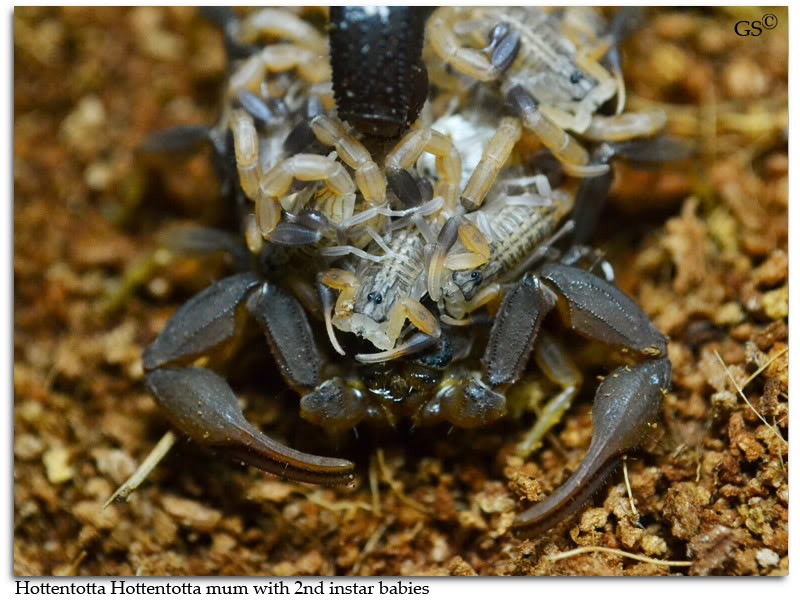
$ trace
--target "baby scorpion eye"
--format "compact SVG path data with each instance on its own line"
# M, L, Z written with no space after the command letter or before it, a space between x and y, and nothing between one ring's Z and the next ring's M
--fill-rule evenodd
M581 72L577 71L573 71L571 75L570 76L570 81L572 84L576 84L580 82L583 78L583 74Z
M379 304L381 303L383 299L382 295L378 292L370 292L367 297L369 301L376 303L374 304Z

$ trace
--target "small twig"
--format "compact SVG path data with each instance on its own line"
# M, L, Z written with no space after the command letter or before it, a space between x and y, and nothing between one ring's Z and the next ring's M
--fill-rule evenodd
M374 533L370 537L365 544L360 553L353 568L353 573L358 574L361 568L363 559L365 558L374 550L381 538L385 533L389 526L394 522L394 518L392 517L385 522L380 524Z
M780 432L768 423L764 417L754 408L743 392L741 387L737 384L727 366L717 351L715 349L714 353L731 381L741 397L750 409L753 411L769 430L773 432L779 440L780 439L787 447L788 445L785 439L781 436Z
M352 511L355 509L361 509L370 512L375 512L372 506L364 502L354 502L345 500L334 502L330 502L321 497L321 490L315 489L306 495L307 500L325 509L336 512L345 511Z
M631 510L637 522L639 518L638 509L637 511L633 496L629 478L628 474L627 461L627 456L623 456L623 471L624 479L630 504Z
M770 364L783 355L788 352L788 347L772 357L763 365L758 368L741 386L742 390L751 382L765 370Z
M380 515L382 511L381 510L380 495L378 475L377 464L374 457L370 462L369 473L369 483L372 501L373 513Z
M656 565L674 567L688 567L694 564L690 561L670 561L651 558L643 555L638 555L615 549L597 546L586 546L556 554L544 556L547 559L554 562L582 554L593 552L602 552Z
M141 464L135 471L112 495L102 507L101 512L117 499L126 500L131 493L142 483L166 455L174 444L176 440L175 434L171 431L167 431Z
M382 449L379 448L376 453L379 467L384 480L389 486L392 491L400 501L407 505L424 514L431 514L431 510L405 495L402 488L402 484L392 477L385 463Z

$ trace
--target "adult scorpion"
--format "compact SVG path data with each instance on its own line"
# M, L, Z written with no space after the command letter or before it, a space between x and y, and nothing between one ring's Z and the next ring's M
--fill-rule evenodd
M514 143L488 141L477 168L466 176L451 138L423 125L402 134L415 120L423 102L404 93L374 96L371 108L357 99L373 87L357 87L351 80L354 50L389 39L406 56L401 71L370 71L380 84L426 88L420 53L425 14L402 8L331 10L331 62L338 115L333 114L321 63L328 60L315 31L305 43L298 32L309 25L295 16L271 20L251 17L243 23L226 10L211 14L222 26L233 65L221 124L208 130L223 186L240 211L244 241L220 232L206 233L197 246L222 249L235 256L241 272L216 282L183 305L144 354L146 383L175 426L192 439L266 471L298 481L339 485L354 480L351 461L307 454L278 443L247 422L229 385L218 375L191 362L231 341L246 319L260 324L286 383L301 394L301 417L332 431L344 431L366 421L394 424L403 417L420 426L445 421L461 427L480 427L507 414L505 391L520 378L532 354L546 375L563 388L520 448L527 456L576 394L582 376L555 339L541 330L546 316L555 309L572 331L618 349L633 360L606 376L595 394L592 444L577 471L551 496L517 516L516 526L546 529L576 510L602 483L624 453L638 446L656 418L672 372L664 339L639 307L609 281L577 266L586 255L580 247L556 252L558 238L586 225L571 223L575 193L551 189L545 178L506 168ZM379 310L386 340L377 345L390 353L326 362L317 342L319 327L310 321L306 310L326 321L331 339L332 288L341 291L335 309L358 316L368 301ZM352 226L376 223L370 237L378 248L406 256L404 271L391 271L388 260L361 257ZM502 297L481 359L473 347L468 316L490 301ZM333 199L347 208L337 216L315 209L295 214L289 208L302 195ZM278 37L314 52L314 68L273 44L253 47L256 41ZM433 186L408 171L425 152L435 155L437 178ZM492 41L504 69L510 65L509 33L495 30ZM507 117L499 127L516 141L527 121ZM399 352L394 346L407 316L420 332L407 336ZM336 156L299 152L313 144L335 150ZM606 173L611 151L597 160L593 174ZM429 36L443 18L435 13L428 23ZM582 205L591 186L582 184L576 193ZM377 51L362 57L368 63L386 59ZM358 336L349 336L346 347L364 347ZM337 241L333 248L318 244L327 234ZM290 102L294 95L320 101ZM266 136L262 132L279 127L281 134ZM371 156L383 155L383 170ZM508 191L515 185L524 189L520 195ZM567 172L582 162L567 161ZM314 267L324 260L333 270ZM292 69L301 83L292 84ZM361 140L346 124L361 131Z

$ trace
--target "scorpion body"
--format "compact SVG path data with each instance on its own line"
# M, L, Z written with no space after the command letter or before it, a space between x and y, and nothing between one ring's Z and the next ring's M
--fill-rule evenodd
M581 253L554 252L553 241L570 228L574 194L567 187L554 190L513 155L515 145L538 117L532 109L551 100L547 128L565 114L573 131L591 131L594 111L620 91L612 76L595 70L539 13L438 9L426 25L432 47L457 70L469 65L497 80L519 115L503 117L481 155L472 172L464 172L459 152L449 136L418 123L406 133L423 104L418 95L425 69L419 58L425 13L400 8L331 10L331 57L318 36L300 17L258 12L240 25L225 20L226 45L237 62L227 85L222 118L210 135L224 182L243 211L244 242L234 243L229 236L206 237L236 257L241 272L212 284L181 307L145 353L146 383L176 427L194 439L259 468L300 481L335 484L352 482L354 465L347 460L306 454L279 443L246 422L234 393L222 377L191 363L233 339L244 322L258 324L288 385L300 395L300 416L331 431L344 431L365 422L428 424L447 422L460 427L481 427L507 414L506 391L521 378L531 357L561 389L518 448L527 457L577 394L582 377L563 347L544 330L546 315L556 312L569 330L619 350L626 357L597 390L593 442L580 468L557 492L517 517L519 527L548 527L580 507L625 452L637 447L656 417L671 375L665 340L638 306L608 281L576 266ZM361 348L366 339L383 352L339 358L319 347L323 321L334 351L346 354L332 332L335 327L346 333L344 347ZM608 160L573 159L560 149L552 153L573 171L607 173ZM459 47L489 22L493 26L489 48L484 51ZM297 246L291 266L277 273L270 260L280 246ZM489 330L476 337L474 322L464 316L488 306L493 317ZM376 50L367 57L374 69L366 82L357 79L364 44ZM432 176L411 172L425 152L435 157ZM542 82L530 70L533 65L548 67ZM473 339L489 337L482 351ZM584 65L581 77L574 77L576 63ZM403 328L408 319L417 332Z

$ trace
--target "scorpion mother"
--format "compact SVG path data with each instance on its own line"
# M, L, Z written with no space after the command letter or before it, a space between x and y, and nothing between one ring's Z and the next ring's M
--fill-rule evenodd
M258 323L286 382L300 394L301 417L336 433L366 422L395 426L403 418L416 426L443 423L470 428L489 424L509 413L505 392L521 378L532 355L547 378L560 387L519 449L528 456L577 394L582 376L556 337L544 331L545 317L554 310L569 330L618 350L624 363L604 378L594 397L592 443L580 467L557 491L518 516L516 526L546 530L578 509L603 482L622 456L640 443L656 418L672 373L664 339L640 308L614 286L610 267L603 277L593 274L592 251L578 244L609 184L609 158L630 151L630 138L652 136L664 125L663 115L626 113L615 45L625 29L617 19L608 26L595 16L576 34L576 16L531 10L360 8L330 9L329 41L308 21L277 9L263 9L241 20L223 8L206 11L222 28L231 65L220 120L214 127L158 133L149 145L164 148L200 141L211 142L223 192L238 213L241 235L201 228L181 241L188 249L229 252L240 271L211 285L180 308L144 355L146 383L175 426L193 440L278 476L311 483L342 484L353 480L354 464L348 460L310 455L279 443L248 423L224 378L194 362L231 342L248 322ZM568 181L514 152L518 142L530 138L544 146L554 170L585 179ZM582 144L598 143L592 154ZM422 55L426 36L431 50Z

